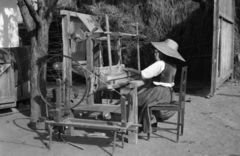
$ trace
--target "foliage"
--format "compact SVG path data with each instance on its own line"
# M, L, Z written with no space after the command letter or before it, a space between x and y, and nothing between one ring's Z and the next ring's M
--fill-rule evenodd
M83 8L98 16L101 21L101 26L105 28L104 14L108 14L110 22L110 27L111 31L118 31L132 33L136 33L135 29L132 25L132 23L137 22L139 23L139 30L140 34L144 34L148 38L140 43L141 59L141 64L142 70L154 60L151 53L149 53L151 46L149 43L152 41L162 41L168 38L172 38L180 44L179 51L188 61L188 57L197 57L195 60L195 68L201 68L205 62L205 68L201 69L208 74L203 78L210 77L211 69L211 54L213 18L213 9L212 1L192 0L138 0L126 1L128 0L113 1L97 0L93 3L81 0L81 8ZM126 41L123 46L128 46L131 47L123 51L124 64L136 68L137 66L136 44L129 44L133 41ZM198 57L202 55L209 56L204 60L199 62ZM198 77L197 73L192 76ZM200 47L195 45L204 45Z

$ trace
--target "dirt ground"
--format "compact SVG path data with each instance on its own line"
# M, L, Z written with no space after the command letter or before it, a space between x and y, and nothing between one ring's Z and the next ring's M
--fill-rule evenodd
M115 149L115 156L188 156L240 156L240 92L239 83L226 82L218 89L215 96L209 99L205 97L208 91L208 88L188 89L186 108L184 135L180 137L179 143L175 142L176 137L175 132L165 131L159 131L151 135L150 141L146 141L146 134L139 134L139 139L138 144L134 145L126 143L123 149L121 146L120 136L117 141L117 145ZM80 129L76 130L79 135L74 137L64 138L68 141L76 144L84 148L83 150L66 143L62 143L55 138L53 138L52 150L48 149L48 131L34 131L28 127L29 119L29 111L25 111L21 113L15 113L11 115L3 116L3 114L7 112L1 111L0 114L0 136L0 156L7 156L70 156L110 156L112 151L113 134L109 132L99 131L92 131ZM107 134L104 138L84 137L84 134L95 133L98 132ZM159 127L167 126L166 124L158 123ZM171 120L171 121L176 119L176 114Z

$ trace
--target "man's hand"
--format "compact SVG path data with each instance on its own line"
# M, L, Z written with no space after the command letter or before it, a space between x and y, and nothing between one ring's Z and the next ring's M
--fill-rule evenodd
M123 68L124 71L129 72L130 72L131 69L129 68L125 68L127 67Z

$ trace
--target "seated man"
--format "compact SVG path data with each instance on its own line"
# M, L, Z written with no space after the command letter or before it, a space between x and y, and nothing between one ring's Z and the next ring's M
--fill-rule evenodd
M147 133L151 131L151 124L157 123L156 119L165 120L173 116L176 112L169 111L153 112L154 116L152 116L152 120L149 124L148 115L149 117L148 107L163 103L168 103L172 101L173 93L174 80L177 69L176 64L177 60L185 61L183 57L178 53L178 44L174 41L170 39L165 40L167 41L161 42L152 42L154 55L156 62L149 66L145 69L141 71L136 70L131 68L127 68L124 70L132 72L139 75L144 79L150 79L151 83L146 85L144 91L138 94L139 118L139 122L142 126L144 132Z

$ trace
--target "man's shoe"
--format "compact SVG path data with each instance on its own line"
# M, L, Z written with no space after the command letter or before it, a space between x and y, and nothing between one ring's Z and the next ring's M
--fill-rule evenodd
M157 122L152 124L151 123L152 128L152 132L156 132L157 130Z

